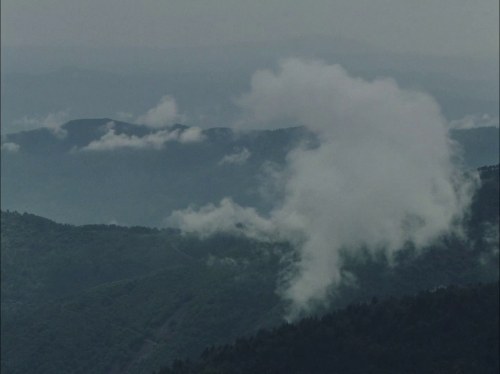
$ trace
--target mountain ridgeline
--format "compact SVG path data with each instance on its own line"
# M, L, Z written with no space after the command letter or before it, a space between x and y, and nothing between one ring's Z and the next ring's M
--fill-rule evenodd
M498 285L470 288L468 284L498 282L499 165L479 169L482 183L474 199L471 214L466 224L467 239L448 237L417 254L410 247L398 254L392 266L386 258L345 258L345 270L355 275L355 284L342 286L326 307L317 310L317 316L347 307L320 320L313 319L279 328L274 332L258 330L272 328L281 324L288 306L275 291L284 265L282 259L294 250L288 243L265 243L243 237L218 234L204 239L172 229L102 225L77 226L57 223L33 214L1 211L1 304L2 320L1 371L8 373L150 373L164 365L175 365L168 370L181 373L239 372L248 366L259 372L293 372L281 361L290 363L298 373L323 370L310 365L317 352L326 365L339 365L343 373L381 370L385 372L450 372L454 370L483 373L498 364L498 358L489 353L498 343L494 321L490 317L495 306L492 295L498 292ZM452 289L395 301L389 298L417 294L423 290L437 289L451 284L457 285ZM278 360L276 367L262 368L267 359ZM223 347L250 335L256 337L236 343L235 348ZM381 304L367 306L376 295ZM202 358L192 365L180 360L196 360L201 354ZM371 358L364 363L359 357L366 354ZM328 353L339 348L342 355ZM405 364L396 361L396 357L401 357ZM349 369L347 362L358 365ZM380 343L387 334L387 344Z
M238 133L228 128L213 128L202 131L203 141L193 142L167 141L158 149L152 139L141 148L137 145L138 139L144 139L156 132L146 127L114 121L113 141L136 143L132 146L103 150L83 150L86 146L104 137L109 130L110 119L73 120L62 126L58 133L46 128L12 134L2 137L2 209L25 211L61 222L80 225L96 223L163 227L165 218L177 209L184 209L190 205L202 206L208 203L218 203L223 197L231 197L239 205L256 207L259 212L269 212L276 202L261 194L262 181L269 164L279 168L285 166L287 153L303 141L314 147L315 138L303 127L288 128L271 131L256 131ZM466 165L475 168L498 163L499 151L498 128L489 128L453 131L452 136L462 145ZM185 132L189 127L176 125L167 130Z
M19 152L2 151L2 209L25 211L67 223L77 224L110 223L155 227L163 226L163 219L176 209L183 209L192 204L200 206L210 202L217 202L224 197L231 196L240 204L265 209L270 204L262 199L258 191L262 166L266 163L284 164L286 153L309 135L303 128L293 128L273 131L255 131L240 135L227 128L215 128L203 131L204 141L184 144L176 141L167 141L162 149L141 149L126 147L105 151L81 151L84 147L106 134L105 126L111 119L71 121L61 128L67 133L63 138L55 136L48 128L8 135L7 142L19 145ZM115 121L115 135L140 138L154 132L150 128ZM188 127L177 125L167 131L185 131ZM223 158L232 155L244 155L239 159Z
M186 124L191 126L214 127L233 122L240 114L240 109L232 99L248 91L252 75L260 69L275 69L277 62L292 57L321 60L329 64L339 64L349 70L350 74L370 81L382 77L393 77L403 88L428 92L438 101L445 117L449 120L457 120L474 113L487 113L493 118L498 118L499 109L498 94L498 64L454 57L440 58L386 52L381 53L369 45L337 36L333 38L317 35L312 35L267 42L248 42L219 46L157 50L149 48L105 48L18 46L2 45L2 96L1 127L2 135L20 131L32 120L62 111L73 118L99 118L112 117L120 113L131 118L147 111L166 93L174 97L182 111L189 114Z

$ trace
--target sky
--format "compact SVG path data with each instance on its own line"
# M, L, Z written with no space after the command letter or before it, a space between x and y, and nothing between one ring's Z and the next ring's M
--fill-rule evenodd
M392 51L409 52L420 54L473 56L498 59L499 47L499 5L497 0L442 0L438 1L388 0L317 0L310 2L299 0L257 0L250 2L227 0L145 0L140 2L129 0L84 1L68 0L26 0L22 1L2 0L1 5L1 37L3 45L80 46L137 46L166 48L174 46L194 46L232 43L244 41L262 41L279 39L292 36L317 34L350 38Z

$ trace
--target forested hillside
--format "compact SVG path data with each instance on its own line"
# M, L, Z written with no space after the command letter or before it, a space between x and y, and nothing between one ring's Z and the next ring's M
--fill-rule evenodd
M489 0L467 1L315 1L313 7L302 1L139 1L25 0L1 2L0 125L0 374L487 374L499 372L500 190L500 122L498 38L498 3Z
M306 374L395 373L474 373L478 374L497 373L499 369L499 282L482 285L476 285L463 288L455 287L422 292L415 296L406 296L399 299L393 298L380 302L375 298L370 303L354 304L326 315L319 319L313 318L305 319L295 324L286 324L272 330L262 330L250 338L240 339L233 345L210 347L204 350L200 359L194 362L177 360L171 367L163 367L158 374L186 374L233 373Z
M261 130L239 133L229 128L214 128L203 130L200 142L183 143L171 140L157 148L148 143L142 147L120 145L120 141L107 149L83 149L90 144L110 136L115 140L142 142L154 138L161 142L160 132L147 127L103 118L70 121L61 127L59 136L45 128L2 136L2 144L10 144L12 151L6 146L2 151L2 208L35 214L61 222L80 225L94 223L147 226L151 227L163 225L163 220L174 211L192 205L202 206L208 203L218 203L222 198L230 197L240 205L255 207L260 211L268 212L275 201L266 200L260 192L269 164L279 169L285 165L286 155L302 141L314 144L314 135L303 127L285 128L277 130ZM497 163L499 155L498 127L451 131L450 136L463 146L465 163L472 168ZM177 125L165 130L171 133L188 131L189 127ZM107 125L114 122L112 136Z
M287 245L258 243L242 238L216 236L203 241L191 236L183 236L178 230L98 225L80 226L63 225L29 214L2 212L2 371L15 373L34 372L46 373L75 372L146 372L164 362L165 353L172 358L189 356L196 357L207 344L227 342L265 327L274 326L282 320L283 309L274 291L280 253L288 250Z
M1 224L2 323L1 370L7 373L148 373L177 359L198 357L206 346L232 343L238 338L252 335L262 328L276 326L282 322L286 305L275 292L283 265L282 257L293 249L286 243L264 243L245 238L219 234L203 240L172 229L157 229L108 225L91 225L81 226L63 225L31 214L2 211ZM342 286L326 308L317 311L318 316L351 303L368 302L375 296L380 300L453 284L463 286L472 283L498 281L498 258L499 174L497 166L480 169L482 185L474 200L471 217L467 224L468 239L448 238L417 255L410 247L396 258L394 267L384 258L345 258L345 269L355 275L355 282L349 286Z

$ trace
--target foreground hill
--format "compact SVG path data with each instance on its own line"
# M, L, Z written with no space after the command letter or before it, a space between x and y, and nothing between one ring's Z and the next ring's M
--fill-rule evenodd
M238 340L235 344L205 349L200 359L192 363L187 361L177 361L169 368L160 369L159 374L264 373L275 374L326 373L330 374L369 373L475 373L480 374L497 373L499 369L499 282L490 284L470 286L463 288L452 287L419 293L415 296L408 296L398 299L392 298L378 303L375 297L370 304L355 304L326 315L319 319L306 319L292 325L288 324L272 330L261 330L253 337Z
M255 334L260 328L269 328L281 324L286 307L275 292L282 254L290 250L285 243L264 244L241 238L219 236L203 241L182 237L177 232L167 233L147 229L100 226L69 227L52 223L53 229L45 228L45 232L58 232L64 238L64 227L71 235L47 248L41 229L37 234L24 229L24 245L8 262L2 259L2 322L1 371L9 373L121 373L148 374L162 365L187 357L194 359L208 346L232 343L238 338ZM383 259L351 259L346 269L356 275L356 285L342 288L331 302L330 308L344 307L350 303L369 302L375 295L382 300L393 295L411 294L449 284L465 285L469 283L498 280L498 254L485 239L472 247L458 240L451 240L415 256L411 251L403 252L394 268ZM13 248L12 233L5 234L2 230L2 256L9 256ZM34 216L14 214L16 220L51 222ZM8 223L13 212L2 216L2 224ZM64 262L58 261L58 256L63 256ZM331 309L317 310L321 314ZM99 240L106 244L98 247ZM142 252L152 257L152 262Z
M7 212L1 211L1 265L2 281L1 285L2 317L6 317L21 309L26 310L45 302L79 294L83 291L97 286L139 277L155 275L159 272L179 271L181 275L208 261L219 263L210 256L233 259L227 263L231 267L239 258L256 257L255 250L270 251L269 245L242 238L222 236L215 236L202 241L194 236L181 234L180 230L168 229L161 230L142 227L124 227L113 225L93 225L77 226L58 224L48 219L25 213ZM271 248L284 247L284 244L273 244Z
M205 346L232 343L239 337L250 335L265 327L277 326L282 320L286 306L275 292L282 265L281 258L292 249L285 243L263 243L241 237L218 235L203 240L172 229L156 229L107 225L74 226L58 224L50 220L27 213L2 212L1 221L2 327L1 370L8 373L147 373L178 358L197 358ZM356 276L355 285L340 289L328 308L318 311L318 315L349 304L370 301L375 294L381 300L391 296L410 294L450 284L465 286L470 283L497 281L499 276L498 255L499 183L499 170L497 166L480 169L482 185L474 200L471 217L467 224L468 240L449 238L417 255L409 248L396 258L396 266L390 266L384 258L346 258L346 269Z
M216 203L225 197L232 197L239 205L256 207L260 211L269 211L273 205L260 194L263 173L270 162L279 167L284 165L287 153L304 139L313 140L304 128L298 127L269 131L254 131L239 135L227 128L213 128L202 131L203 140L196 142L167 141L162 148L156 150L152 139L146 144L140 140L149 136L158 140L158 134L146 127L114 121L112 149L81 150L93 142L103 138L111 130L107 127L111 119L72 120L65 124L55 136L48 128L12 134L2 138L2 208L35 214L61 222L81 225L95 223L160 227L173 210L186 208L191 204L202 206L210 202ZM464 148L465 160L469 166L474 168L499 162L498 127L455 131L451 134ZM189 127L178 125L168 131L188 132ZM136 147L119 146L120 142L131 142L133 137Z
M211 262L199 262L195 265L160 271L150 275L106 284L85 290L71 297L47 302L27 311L21 310L7 318L2 318L2 373L150 373L153 368L179 357L196 357L206 345L227 343L265 327L270 327L279 323L284 312L274 291L276 260L256 260L246 266L235 261L215 260Z
M46 301L24 308L19 306L14 313L2 314L1 370L8 373L148 373L179 358L197 358L206 346L233 343L237 338L254 334L261 328L270 328L281 323L286 307L274 292L280 265L280 251L287 251L286 245L266 245L221 237L208 254L182 266L157 271L146 275L108 283L78 291L69 296L55 298L46 294ZM462 285L472 282L498 280L498 255L491 258L489 251L449 245L445 247L429 249L427 253L415 258L409 254L393 269L383 261L353 261L347 269L357 276L356 286L341 289L330 307L344 307L350 303L370 301L375 295L382 300L392 295L412 294L424 289L434 288L452 283ZM68 274L66 279L69 283L72 276Z

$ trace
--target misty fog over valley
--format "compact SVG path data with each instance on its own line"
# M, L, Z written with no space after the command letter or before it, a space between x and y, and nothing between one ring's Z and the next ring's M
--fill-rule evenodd
M26 9L9 0L2 7L2 19L1 120L1 371L7 373L177 374L218 373L498 373L499 194L500 148L498 39L489 32L498 28L498 7L479 0L478 4L391 5L364 1L356 6L343 0L331 4L320 0L316 7L271 0L268 5L241 5L219 0L220 12L207 3L178 4L173 2L118 5L114 0L96 7L91 4L51 0L46 8L30 0ZM477 27L466 30L456 25L472 23Z

